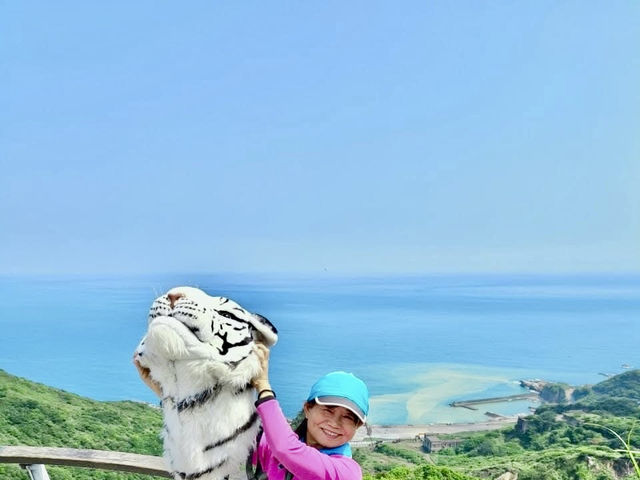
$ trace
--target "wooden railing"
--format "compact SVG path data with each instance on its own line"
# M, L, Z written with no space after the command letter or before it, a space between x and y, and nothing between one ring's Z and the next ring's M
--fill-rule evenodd
M45 465L60 465L137 473L172 478L166 470L164 461L161 457L120 452L80 449L44 447L14 446L0 446L0 463L17 463L27 470L32 480L50 480Z

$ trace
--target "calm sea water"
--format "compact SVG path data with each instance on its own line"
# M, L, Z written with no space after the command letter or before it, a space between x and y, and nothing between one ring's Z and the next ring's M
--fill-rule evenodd
M447 406L453 400L521 393L518 379L539 378L576 384L597 383L607 374L624 372L623 365L640 368L640 276L442 276L341 279L243 276L168 275L137 277L0 277L0 367L10 373L100 400L134 400L155 402L153 395L139 380L129 359L145 330L147 309L157 295L176 285L197 285L211 294L227 296L270 319L279 329L280 339L272 354L272 382L287 415L295 416L315 378L328 371L341 369L354 372L368 383L372 397L371 421L386 424L482 421L486 410L502 414L524 413L531 404L523 401L482 406L477 412Z

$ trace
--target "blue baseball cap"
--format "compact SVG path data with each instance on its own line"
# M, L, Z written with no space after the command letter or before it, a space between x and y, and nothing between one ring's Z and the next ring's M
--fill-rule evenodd
M351 373L340 371L328 373L319 379L311 388L307 401L315 400L319 405L338 406L344 407L352 411L365 424L369 409L369 395L367 387L364 382Z

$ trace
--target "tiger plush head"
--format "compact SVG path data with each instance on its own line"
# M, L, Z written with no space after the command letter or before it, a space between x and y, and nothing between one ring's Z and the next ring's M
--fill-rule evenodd
M149 311L147 332L135 351L135 357L143 367L149 368L151 377L162 387L162 404L165 426L163 434L165 458L174 477L207 480L221 479L237 470L243 463L251 449L259 424L253 403L254 397L250 382L260 369L259 359L253 351L256 341L271 346L277 342L277 330L266 318L248 311L230 299L210 296L201 290L191 287L176 287L155 300Z

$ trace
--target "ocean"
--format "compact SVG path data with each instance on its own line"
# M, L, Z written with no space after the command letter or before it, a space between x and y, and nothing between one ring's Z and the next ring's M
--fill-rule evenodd
M537 378L574 384L597 383L609 375L640 366L640 275L445 275L348 278L241 275L172 275L136 276L0 277L0 368L10 373L98 400L130 400L158 403L153 394L141 383L131 363L131 354L145 331L147 310L155 296L176 285L195 285L213 295L228 296L250 310L266 316L279 329L279 341L271 353L271 382L288 417L297 414L314 379L331 370L348 370L363 378L371 390L371 424L459 423L485 421L487 411L503 415L525 413L536 404L526 400L483 405L476 411L448 406L451 401L523 393L518 380Z

